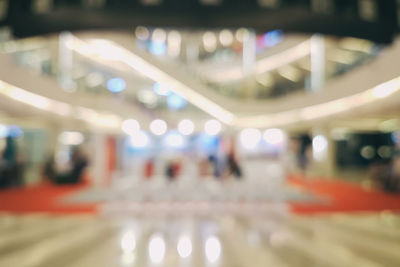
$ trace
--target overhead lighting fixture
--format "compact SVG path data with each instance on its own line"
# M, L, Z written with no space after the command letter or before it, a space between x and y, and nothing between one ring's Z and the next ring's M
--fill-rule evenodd
M156 94L152 91L147 89L142 89L138 91L137 96L138 100L146 106L150 108L153 108L157 106L158 98Z
M104 78L102 74L97 72L92 72L94 73L90 73L86 78L86 82L89 87L96 87L102 85L103 81L104 83Z
M219 35L219 40L222 45L226 47L231 45L233 41L233 35L231 31L226 29L224 30L222 30Z
M157 28L153 31L152 36L152 41L157 42L164 43L166 40L167 36L166 32L163 29Z
M211 135L218 135L222 128L221 124L216 120L208 120L205 124L204 131L205 129L206 134Z
M107 87L110 92L115 93L119 93L125 90L126 84L126 82L121 78L114 78L107 81Z
M118 60L152 80L161 84L165 83L171 86L172 91L184 97L188 101L208 114L227 124L232 124L235 118L234 114L228 111L210 99L197 92L181 81L171 76L152 64L128 50L110 41L106 42L108 54L112 55L112 60ZM92 44L81 40L75 36L69 44L69 48L83 55L99 60L99 59L110 60L103 57L101 53L97 49L93 50ZM214 35L214 40L216 41L215 33ZM98 61L100 62L105 63L102 61Z
M167 104L170 109L175 110L179 110L185 108L187 104L187 101L182 97L176 94L171 94L167 96Z
M363 146L360 151L361 156L366 159L369 160L373 159L375 157L376 151L375 153L375 148L373 146L367 145L368 146Z
M144 148L148 146L150 141L148 135L143 131L137 131L130 135L130 143L132 147L137 148Z
M160 119L155 119L157 120L152 121L150 125L150 129L152 133L159 136L164 134L167 130L167 125L165 121Z
M249 149L255 149L261 139L261 134L260 130L252 128L246 128L241 131L239 137L241 143L244 148Z
M149 39L150 35L149 30L145 27L141 26L137 26L139 27L136 27L135 31L135 35L137 39L144 41L148 39Z
M257 0L258 4L262 7L269 8L274 8L278 7L279 3L280 5L280 0Z
M178 125L178 131L184 135L191 135L194 131L194 124L191 120L185 119L181 121L180 121Z
M170 94L171 93L169 87L171 87L165 84L161 84L157 82L155 83L154 83L153 87L153 91L157 94L162 96L166 96Z
M140 130L140 126L138 122L139 121L137 121L133 119L126 119L122 124L121 128L125 134L126 133L128 135L132 135Z
M194 90L185 83L171 76L135 54L111 42L107 48L110 52L114 50L122 55L118 59L140 73L156 82L171 84L171 89L176 93L185 97L192 104L219 120L229 125L246 128L247 127L261 128L266 127L277 127L288 124L320 118L347 111L356 107L362 106L400 91L400 77L394 79L366 91L331 101L306 107L286 111L273 114L263 115L237 117L231 112L222 107L213 101ZM267 58L267 62L265 65L263 60L257 63L257 71L260 72L281 66L309 55L310 51L310 39L292 48L287 50L275 56ZM75 37L68 47L81 54L96 59L101 55L91 49L91 44L83 41ZM229 75L225 76L229 80L234 80ZM239 68L239 77L241 72Z
M84 137L82 133L73 131L65 131L60 134L58 139L60 142L61 143L65 145L79 145L83 143L84 139Z
M3 81L0 81L0 94L4 95L10 98L30 106L49 112L62 116L73 116L78 119L85 121L97 127L113 128L116 129L120 127L122 119L118 115L110 113L101 113L89 108L72 106L72 105L49 98L39 95L17 87L9 84Z
M222 0L200 0L200 3L204 5L213 6L214 6L218 5L222 3Z
M273 145L277 145L283 143L285 137L283 131L279 129L275 128L271 128L273 129L268 129L264 131L263 136L264 141L269 144Z
M385 98L400 90L400 77L396 79L391 81L391 82L384 83L375 87L372 91L372 95L376 98Z
M170 147L176 148L180 148L184 146L184 143L185 141L182 135L176 132L171 132L167 134L165 138L165 144Z
M205 50L210 53L215 51L217 46L217 39L215 33L209 31L204 33L202 38L203 40L203 45Z
M175 57L179 56L181 49L181 36L179 32L174 30L168 33L167 41L168 47L167 46L168 55L172 57Z
M250 35L248 30L245 28L240 28L236 31L235 36L235 38L240 42L244 42L249 36Z
M378 15L378 10L377 2L374 0L358 0L358 5L359 5L358 9L360 17L365 20L368 21L374 21L377 19Z

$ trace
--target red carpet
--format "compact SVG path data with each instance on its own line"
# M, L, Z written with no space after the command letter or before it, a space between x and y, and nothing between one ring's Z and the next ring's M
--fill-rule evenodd
M57 186L49 184L41 184L33 187L9 189L5 190L0 190L0 211L3 212L24 213L29 212L47 212L63 214L74 213L94 213L96 210L96 205L92 204L78 205L69 205L59 202L60 198L76 191L86 188L88 185L84 183L76 185L67 185Z
M304 177L297 175L289 175L288 182L292 185L297 186L308 192L317 196L321 196L329 200L329 202L289 203L292 211L298 214L309 214L339 212L378 212L388 210L400 212L400 195L390 194L375 190L366 190L359 185L350 183L335 179L313 178L307 181ZM64 214L73 213L96 213L98 204L69 204L61 203L60 199L67 195L86 188L89 185L84 183L77 185L69 185L57 186L49 184L41 184L33 187L9 189L0 191L0 211L17 213L36 212L47 212Z
M297 186L310 193L319 196L326 197L331 200L327 203L290 203L291 209L294 213L307 214L335 212L380 212L386 210L400 212L400 194L391 194L376 190L366 190L359 185L335 179L323 178L312 178L308 181L299 175L290 175L288 181L291 184Z

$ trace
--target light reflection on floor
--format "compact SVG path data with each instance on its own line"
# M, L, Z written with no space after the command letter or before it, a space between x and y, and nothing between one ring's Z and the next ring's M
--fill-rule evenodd
M4 214L0 218L0 266L22 266L26 267L69 266L79 267L96 266L216 266L236 267L245 266L400 266L400 216L387 212L379 214L329 215L308 217L294 216L282 216L272 213L261 216L240 216L232 215L192 216L174 215L132 217L128 214L116 217L30 215L17 216Z

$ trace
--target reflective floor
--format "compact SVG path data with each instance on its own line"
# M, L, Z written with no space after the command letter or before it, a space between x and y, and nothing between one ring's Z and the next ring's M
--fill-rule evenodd
M113 218L82 215L61 216L51 215L23 215L19 216L6 214L0 215L0 266L4 267L17 266L22 267L73 266L77 267L98 266L227 266L232 267L253 266L400 266L400 216L387 212L376 214L297 216L272 210L268 213L243 216L228 215L198 216L166 215L148 214L139 217L123 214Z

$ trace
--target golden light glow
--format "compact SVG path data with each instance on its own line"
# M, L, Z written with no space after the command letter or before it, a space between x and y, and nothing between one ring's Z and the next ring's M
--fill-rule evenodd
M72 116L78 119L85 121L94 126L109 128L120 128L122 120L118 115L110 113L104 113L91 109L83 107L75 107L69 104L45 97L37 94L17 87L0 80L0 94L32 107L62 116Z
M310 54L310 39L301 43L294 47L288 49L282 52L269 57L264 58L256 62L256 73L259 74L267 72L289 64L307 56ZM244 77L244 75L241 67L240 66L221 71L216 73L209 77L215 82L221 82L221 83L240 79Z
M205 97L182 82L171 76L152 64L148 62L139 56L124 48L110 41L98 42L101 40L86 42L74 37L72 41L68 45L69 48L85 56L99 60L112 60L124 63L133 69L152 80L161 84L169 84L171 87L171 91L183 97L188 101L200 109L226 124L231 124L235 117L232 113L223 108L211 100ZM101 54L99 45L101 46L101 50L108 52L104 55Z

